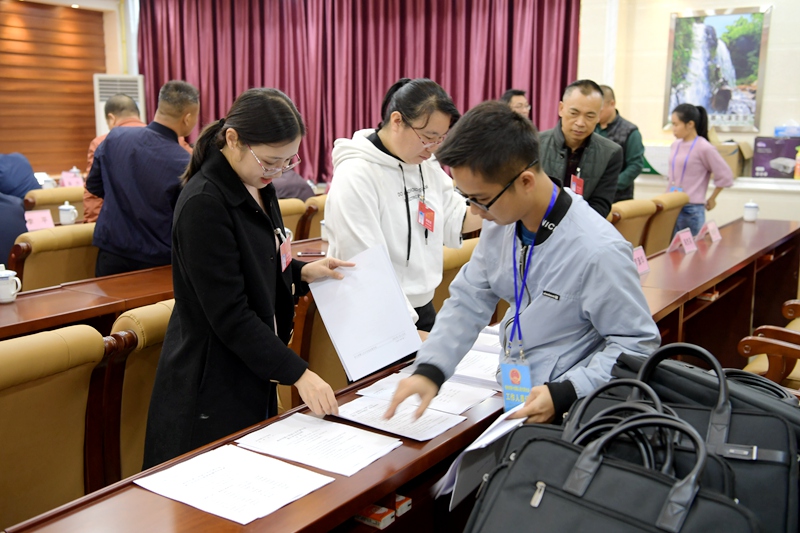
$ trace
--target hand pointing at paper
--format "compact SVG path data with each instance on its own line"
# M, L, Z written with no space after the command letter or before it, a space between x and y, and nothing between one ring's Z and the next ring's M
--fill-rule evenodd
M438 388L434 382L425 376L419 375L413 375L400 381L390 404L383 418L389 419L393 417L398 406L406 399L416 394L420 395L421 402L415 413L417 419L421 416L438 392Z

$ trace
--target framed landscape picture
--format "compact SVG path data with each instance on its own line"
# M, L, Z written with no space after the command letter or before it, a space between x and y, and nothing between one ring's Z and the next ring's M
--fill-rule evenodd
M758 132L764 77L771 7L763 8L753 7L695 11L671 14L671 19L664 115L664 126L669 124L672 109L683 103L702 105L708 111L709 123L719 131Z

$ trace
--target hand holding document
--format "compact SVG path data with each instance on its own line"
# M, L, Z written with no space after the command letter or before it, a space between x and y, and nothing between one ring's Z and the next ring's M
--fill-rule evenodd
M402 440L374 433L333 422L298 413L247 435L236 441L242 446L255 451L268 454L346 476L350 476L401 445Z
M313 472L231 445L227 445L202 454L151 475L135 480L135 483L148 490L207 512L241 524L247 524L255 519L263 517L333 481L333 478Z
M349 379L355 381L391 364L416 351L421 346L421 341L408 312L403 294L385 247L381 245L367 250L351 258L355 265L342 280L321 279L310 285L319 312Z
M383 417L390 403L381 399L362 396L340 407L338 416L342 418L384 431L420 441L424 441L432 439L465 420L467 417L427 409L419 418L415 418L415 406L406 404L399 406L394 416L388 420Z

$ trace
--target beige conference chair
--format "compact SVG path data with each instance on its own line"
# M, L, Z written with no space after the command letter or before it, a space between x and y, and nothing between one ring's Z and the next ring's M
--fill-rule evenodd
M672 233L679 214L683 206L687 204L689 200L688 194L681 192L668 192L649 199L656 205L656 213L652 216L649 228L645 236L643 244L646 256L649 256L657 252L667 249L672 239Z
M95 277L95 268L98 250L92 243L95 223L61 226L24 233L18 236L10 254L8 268L15 271L22 282L22 290L26 291L46 287L56 286L67 282L87 279Z
M433 298L433 304L437 312L440 310L443 303L449 296L449 286L464 264L466 264L470 259L474 249L480 238L472 238L463 240L462 247L457 249L444 247L443 254L443 272L442 281L436 289Z
M641 245L645 237L652 216L656 213L657 209L656 204L649 200L640 200L632 199L615 203L611 206L611 210L607 218L627 241L635 248Z
M0 478L0 530L64 504L104 485L102 458L102 400L103 368L99 364L104 361L106 346L102 335L88 325L76 325L8 340L0 341Z
M326 193L318 196L313 196L307 199L305 203L307 210L298 224L298 232L300 235L296 240L316 238L320 237L321 233L321 228L320 221L324 219L325 207L327 197Z
M59 224L59 213L58 208L66 202L68 202L77 209L78 215L76 220L83 220L84 216L83 197L84 187L57 187L46 189L35 189L28 192L24 198L24 202L25 210L33 210L50 209L54 223Z
M298 233L298 226L301 219L307 210L307 206L302 200L295 198L287 198L283 199L278 199L279 206L284 225L287 228L293 233L293 240L300 240L301 238Z
M118 357L114 357L109 363L107 394L104 400L106 409L105 441L106 459L106 478L109 483L131 476L141 471L143 461L145 432L150 400L163 342L174 305L174 298L127 311L116 320L112 328L112 336L121 337L121 341L127 349L123 349Z

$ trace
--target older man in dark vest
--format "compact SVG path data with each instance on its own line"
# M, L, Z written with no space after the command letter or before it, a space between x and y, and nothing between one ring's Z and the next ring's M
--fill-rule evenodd
M604 99L600 114L600 120L594 132L615 142L622 147L624 159L622 170L620 172L614 202L633 199L634 193L634 181L643 168L643 159L644 149L641 134L636 125L623 118L616 109L615 96L612 87L605 85L601 85Z

